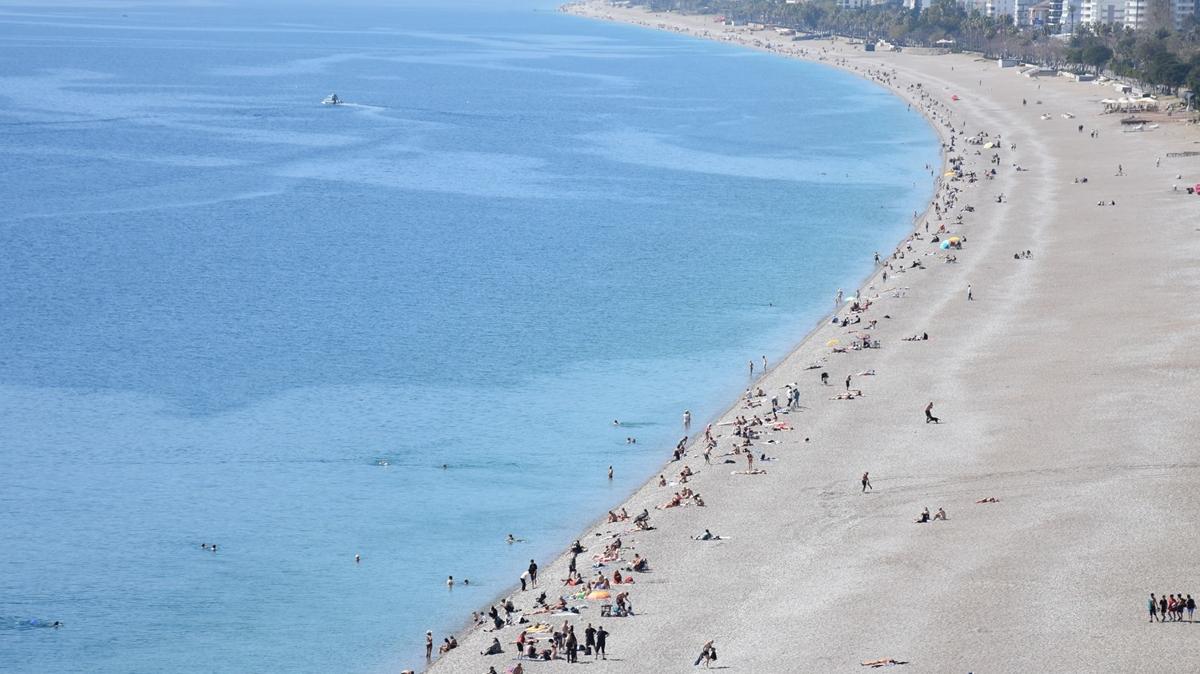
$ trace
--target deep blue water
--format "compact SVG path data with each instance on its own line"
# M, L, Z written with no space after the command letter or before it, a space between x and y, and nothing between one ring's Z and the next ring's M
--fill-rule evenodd
M0 547L0 669L7 672L384 671L415 664L425 628L441 635L513 582L530 557L548 558L656 469L680 434L680 413L690 407L699 425L742 390L749 358L776 360L869 269L872 251L890 249L932 189L924 165L937 159L933 132L884 90L830 69L677 36L559 16L547 2L336 3L47 3L0 5ZM319 105L334 90L352 105ZM473 580L447 593L445 575ZM508 531L531 542L506 546Z

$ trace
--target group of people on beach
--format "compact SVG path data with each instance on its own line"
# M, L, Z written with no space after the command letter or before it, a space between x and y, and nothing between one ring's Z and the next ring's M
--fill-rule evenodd
M1193 622L1193 616L1195 608L1195 602L1190 594L1185 595L1181 593L1160 596L1156 598L1155 594L1151 592L1148 602L1149 622L1183 622L1185 611L1187 616L1186 622Z

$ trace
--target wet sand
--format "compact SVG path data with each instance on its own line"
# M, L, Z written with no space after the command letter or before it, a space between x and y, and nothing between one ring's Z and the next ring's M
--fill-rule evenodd
M681 487L646 484L624 504L631 514L648 507L655 530L635 533L627 523L594 525L583 532L579 571L589 578L591 556L619 531L631 557L637 551L653 566L628 587L637 616L601 619L596 601L571 621L581 642L588 622L609 630L608 660L586 666L589 672L685 671L707 639L716 639L720 667L743 672L864 671L861 661L894 657L906 672L956 672L1200 670L1199 624L1147 625L1147 593L1200 593L1193 540L1200 509L1194 428L1200 427L1200 354L1191 303L1200 287L1200 198L1182 190L1200 181L1200 157L1170 158L1167 153L1200 151L1200 129L1159 114L1157 130L1123 134L1118 115L1100 115L1099 99L1114 96L1112 87L1058 78L1030 79L972 56L868 53L846 43L796 42L772 33L739 31L731 38L757 48L806 50L805 56L879 80L920 105L945 140L953 126L964 171L983 174L994 151L1001 155L995 180L943 180L938 197L959 189L956 206L947 217L922 217L915 228L966 237L955 264L929 237L902 243L886 284L877 274L862 293L874 302L856 326L819 328L755 385L783 402L785 384L798 382L803 409L779 416L795 430L767 431L752 448L775 458L761 475L736 475L747 463L721 464L732 445L732 425L719 425L713 465L706 465L698 445L663 470L671 481L685 463L697 473L688 484L708 505L655 510ZM433 672L502 672L514 664L515 625L494 633L478 629L459 636L461 647L436 662ZM655 15L588 2L571 12L717 39L727 39L709 17ZM540 586L553 599L565 593L566 556L542 568ZM835 353L828 343L850 344L870 319L881 348ZM995 150L964 143L979 131L1002 137ZM947 510L947 522L912 522L923 508ZM561 661L526 663L526 671L564 671L573 666ZM722 417L764 415L770 406L746 409L741 400ZM862 398L836 401L848 374ZM495 635L506 645L503 655L480 656ZM922 410L931 400L941 424L926 424ZM517 608L530 608L536 592L517 592ZM727 541L693 542L706 527ZM874 489L863 495L858 479L869 470ZM559 627L564 617L529 616ZM902 341L925 331L929 341Z

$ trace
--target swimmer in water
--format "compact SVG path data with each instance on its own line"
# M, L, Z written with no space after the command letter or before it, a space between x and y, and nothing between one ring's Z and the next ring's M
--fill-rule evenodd
M354 559L354 560L356 564L361 562L361 559L360 554L356 553Z
M620 424L619 420L614 419L612 422L612 425L617 426L621 425Z
M448 588L453 588L455 582L453 578L453 576L449 576L446 582Z

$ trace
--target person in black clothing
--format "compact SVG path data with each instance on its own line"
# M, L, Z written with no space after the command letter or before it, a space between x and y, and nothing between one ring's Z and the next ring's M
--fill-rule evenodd
M594 652L596 641L596 630L589 622L585 632L585 650L590 653Z
M537 579L537 573L538 567L535 561L531 559L528 569L532 585L536 587Z
M578 642L572 626L567 633L566 644L566 653L568 663L574 663L578 662L578 656L577 652L578 648Z
M932 414L933 402L931 402L926 406L925 411L926 423L940 423L940 420Z
M606 639L609 633L600 626L596 632L596 654L598 657L606 660L605 647L606 649Z

